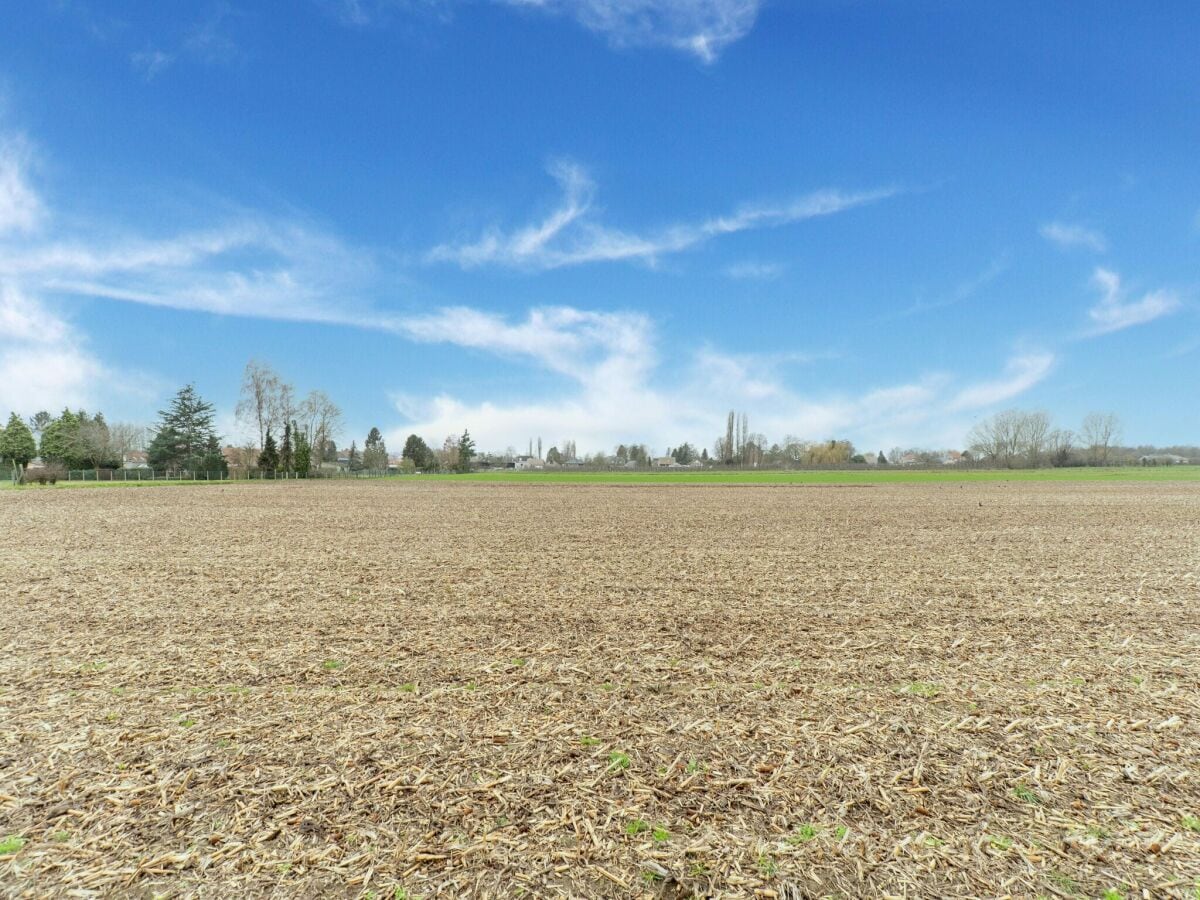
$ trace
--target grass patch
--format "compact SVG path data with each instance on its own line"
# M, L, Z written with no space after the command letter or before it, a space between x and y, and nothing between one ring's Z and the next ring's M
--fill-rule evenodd
M1184 815L1181 820L1181 824L1185 829L1193 832L1200 833L1200 817L1192 815Z
M639 819L634 819L625 825L625 833L630 836L635 836L650 830L650 825L646 821Z
M619 751L614 751L609 754L609 770L614 771L629 769L631 764L630 757L626 753Z
M1070 895L1077 895L1080 891L1080 885L1075 879L1063 873L1055 871L1052 871L1047 874L1048 881L1061 891Z
M798 845L806 843L816 838L819 833L819 829L814 825L806 823L801 825L796 828L791 836L787 839L789 844Z
M940 689L936 684L923 682L910 682L901 689L902 693L921 697L927 699L933 699L940 693Z
M0 841L0 855L6 855L15 854L23 848L26 842L24 837L16 835L9 835Z
M334 659L325 659L322 664L322 668L326 671L336 671L344 668L345 664L344 662Z
M1014 797L1024 802L1035 805L1041 805L1041 799L1036 793L1026 786L1022 784L1018 784L1011 790Z

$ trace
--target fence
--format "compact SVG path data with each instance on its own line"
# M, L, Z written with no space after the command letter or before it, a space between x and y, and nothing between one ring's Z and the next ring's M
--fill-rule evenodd
M226 473L216 470L170 470L147 468L117 469L91 469L59 471L57 475L58 480L72 482L190 482L264 480L283 480L343 478L380 478L397 473L384 470L362 470L358 471L328 470L317 470L303 477L297 473L272 470L234 470ZM37 470L30 470L26 479L37 478Z

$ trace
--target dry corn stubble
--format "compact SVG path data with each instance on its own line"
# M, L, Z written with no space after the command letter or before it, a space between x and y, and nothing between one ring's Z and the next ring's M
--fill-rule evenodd
M0 496L0 590L5 599L0 678L0 894L103 895L562 896L1103 896L1194 896L1200 873L1200 739L1200 489L1186 485L958 485L839 488L428 484L409 482L30 492Z

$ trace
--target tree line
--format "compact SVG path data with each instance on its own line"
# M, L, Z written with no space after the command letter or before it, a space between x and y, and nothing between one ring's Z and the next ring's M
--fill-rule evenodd
M13 412L0 432L0 459L18 473L36 458L60 470L120 468L131 451L145 449L147 466L157 470L203 472L227 476L230 462L242 470L306 477L323 468L347 468L352 471L386 471L394 468L381 429L372 426L360 450L356 439L343 457L336 440L342 427L342 410L321 390L312 390L300 399L293 385L267 365L251 359L244 371L235 415L252 438L239 447L223 448L215 426L215 408L189 384L179 390L148 431L152 438L145 444L147 429L127 423L109 423L102 413L65 409L56 417L43 410L25 420ZM646 443L617 444L612 453L600 452L580 459L574 439L550 447L543 463L550 465L577 464L604 468L650 466L668 459L679 465L785 468L863 464L969 464L1002 468L1109 464L1133 461L1129 449L1119 447L1123 427L1116 414L1094 412L1084 418L1078 431L1056 426L1046 412L1014 410L1000 412L974 426L962 453L897 448L865 457L847 440L805 440L789 434L775 443L750 428L748 413L731 410L711 449L686 442L668 448L665 457L656 458ZM517 457L512 446L503 454L480 454L468 430L449 436L435 449L418 434L408 435L395 468L408 472L466 472L477 466L510 465ZM538 437L536 458L531 438L528 456L541 465L542 439ZM1200 456L1196 448L1170 448L1193 460ZM1155 448L1140 448L1150 456Z

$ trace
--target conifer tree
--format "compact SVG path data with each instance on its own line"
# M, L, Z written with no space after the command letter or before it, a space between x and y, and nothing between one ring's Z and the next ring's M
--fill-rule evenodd
M22 471L34 457L37 451L32 433L24 421L14 412L10 416L7 424L0 434L0 459Z
M312 456L311 447L307 435L293 423L292 432L295 440L294 461L295 470L300 477L307 477L312 467Z
M287 474L294 470L294 456L292 436L292 426L290 422L285 423L283 440L279 448L279 469Z
M276 442L268 427L264 442L264 446L258 458L258 464L259 468L265 470L276 471L279 467L280 460Z
M469 430L464 431L458 442L458 449L457 470L464 473L471 471L471 462L476 453L475 443L469 434Z
M197 471L203 469L210 444L214 441L220 443L213 426L215 415L214 405L200 398L193 385L189 384L180 389L166 410L160 411L157 432L148 449L149 462L153 468Z

